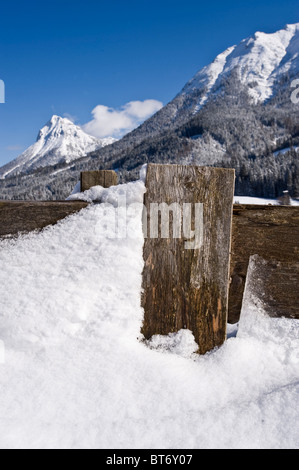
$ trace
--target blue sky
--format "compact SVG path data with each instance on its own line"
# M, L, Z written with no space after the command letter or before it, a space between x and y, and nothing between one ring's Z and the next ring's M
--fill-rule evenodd
M299 22L299 2L291 0L251 1L207 1L147 0L74 1L64 0L39 3L30 1L1 2L0 55L0 79L4 80L6 88L6 103L0 105L0 165L12 160L35 141L38 131L54 114L72 116L78 124L84 125L92 119L92 110L99 105L119 109L132 101L156 100L165 104L172 99L198 70L213 60L216 55L257 31L274 32L289 23Z

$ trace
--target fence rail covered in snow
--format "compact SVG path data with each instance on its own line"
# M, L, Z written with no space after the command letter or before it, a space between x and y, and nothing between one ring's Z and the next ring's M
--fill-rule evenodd
M36 230L40 230L49 225L53 225L68 216L77 212L86 207L88 203L80 200L60 201L0 201L0 237L15 236L20 233L27 233ZM81 191L85 191L96 185L100 185L107 188L118 183L118 177L116 172L108 170L101 170L97 171L87 171L81 173Z

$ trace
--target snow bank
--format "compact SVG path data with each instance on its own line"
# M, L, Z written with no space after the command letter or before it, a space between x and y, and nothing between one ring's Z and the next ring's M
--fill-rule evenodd
M123 185L113 186L109 188L104 188L101 186L95 186L84 192L75 192L68 197L67 200L83 200L87 202L97 202L101 203L110 204L117 208L120 205L128 205L132 204L139 203L143 204L143 195L145 191L144 183L141 181L135 181ZM77 184L75 188L78 188Z
M140 335L143 314L140 304L141 275L143 267L141 213L128 211L132 236L120 240L114 237L115 208L103 211L101 204L94 204L43 232L0 242L0 284L1 288L0 337L5 346L5 364L0 365L1 400L0 405L0 448L282 448L299 448L299 418L298 399L299 389L298 322L292 320L276 322L262 316L250 316L239 326L229 327L229 339L223 347L201 357L194 355L196 345L191 331L182 331L168 337L156 337L148 344ZM106 201L112 202L120 190L131 201L140 202L145 186L140 182L104 191ZM106 224L106 238L100 237L100 227Z

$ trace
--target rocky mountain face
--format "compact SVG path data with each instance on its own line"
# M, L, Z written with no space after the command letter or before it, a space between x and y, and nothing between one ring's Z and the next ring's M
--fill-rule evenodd
M197 73L174 99L139 127L118 141L106 147L90 151L87 155L72 162L60 162L37 171L33 182L29 175L8 177L0 183L0 198L57 198L67 196L78 179L80 170L114 168L119 172L121 181L136 178L141 165L148 162L165 163L177 163L231 167L236 168L236 194L275 198L288 189L293 197L299 198L299 165L298 161L299 133L299 103L294 98L294 80L299 78L299 24L294 24L272 34L258 32L222 53L210 64Z

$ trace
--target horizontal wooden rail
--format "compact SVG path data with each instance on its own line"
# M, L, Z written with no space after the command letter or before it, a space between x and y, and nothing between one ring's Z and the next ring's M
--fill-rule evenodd
M80 201L47 201L43 202L31 201L0 201L0 237L14 236L20 233L26 233L36 230L40 230L49 225L55 224L60 220L88 206L88 203Z

